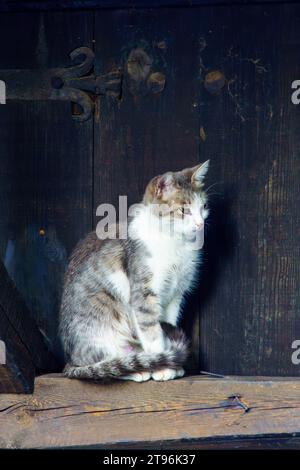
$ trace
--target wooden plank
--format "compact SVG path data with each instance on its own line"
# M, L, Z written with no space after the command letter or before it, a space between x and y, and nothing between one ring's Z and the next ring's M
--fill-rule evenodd
M45 344L42 336L36 325L36 324L13 282L10 278L2 262L0 260L0 277L1 281L0 300L0 316L1 320L0 333L0 337L3 341L8 339L4 334L5 330L2 322L8 322L22 342L27 350L36 368L42 370L49 370L57 368L56 362Z
M198 162L199 133L198 117L199 87L198 78L199 66L197 59L199 45L196 39L199 26L199 18L185 11L180 12L176 10L124 10L116 12L112 11L95 12L95 46L96 60L95 65L97 73L106 72L120 65L124 71L124 80L121 100L117 101L107 97L100 98L95 117L94 196L95 207L102 203L110 203L118 207L119 195L128 195L128 206L141 201L146 186L150 179L156 175L171 170L179 170L187 166L192 166ZM193 362L189 363L192 370L198 370L199 338L198 297L194 296L186 307L188 313L185 317L185 328L193 339ZM141 78L144 72L138 70L136 77L130 67L131 54L139 50L151 64L149 74L145 73L145 79ZM148 88L148 76L157 72L166 76L166 85L161 93L157 93ZM186 35L186 20L188 20L191 35ZM187 50L192 61L186 60Z
M262 4L267 3L284 3L284 0L130 0L130 2L123 0L43 0L33 1L11 0L2 0L0 7L0 11L38 11L40 10L47 11L63 9L70 10L98 9L125 8L152 8L175 7L190 7L202 5L225 5L223 4L232 5L256 3Z
M0 254L9 273L53 351L60 357L60 346L57 334L58 313L63 276L69 252L80 238L92 229L92 179L93 129L92 120L84 123L73 122L71 112L71 104L67 102L15 102L11 101L0 108L1 171L0 176ZM66 67L70 65L69 53L77 47L82 46L92 47L93 25L92 13L48 13L0 14L0 69L23 69L34 70L56 67Z
M0 262L0 277L1 281L0 300L0 334L2 357L0 368L0 393L27 393L32 392L34 381L35 369L44 370L54 370L58 368L56 361L46 346L43 338L20 295L1 261Z
M35 372L35 367L31 355L7 317L1 306L0 309L0 327L1 351L4 352L0 366L0 393L30 393L33 391Z
M94 203L116 202L118 193L130 193L129 203L139 200L147 180L157 172L180 167L198 159L212 158L211 183L220 182L216 190L221 196L212 201L211 228L206 238L206 262L194 307L186 310L197 317L185 327L194 335L194 352L199 353L198 302L201 307L201 368L222 373L299 375L299 367L291 362L291 343L300 336L299 302L299 272L296 261L299 257L299 179L298 142L299 128L298 109L290 100L290 83L300 75L298 22L300 14L299 5L254 6L232 7L227 6L153 11L103 12L96 14L96 71L109 71L113 65L125 65L132 48L143 47L153 60L153 67L166 75L166 89L160 94L130 95L126 76L123 100L117 104L107 97L98 102L95 127L96 150L95 155ZM63 103L30 104L14 103L0 107L1 169L1 224L0 249L8 269L52 344L55 340L59 290L67 252L91 225L91 171L92 149L84 143L91 142L92 129L75 124L69 118L68 105ZM1 68L23 67L66 66L66 53L89 38L87 45L91 46L92 16L66 16L31 15L1 15L0 44ZM226 78L219 93L211 94L205 80L208 72L221 71ZM82 26L85 33L75 36ZM25 29L28 34L17 35Z
M299 448L300 430L300 381L296 379L283 380L240 378L211 379L198 377L189 377L179 380L167 382L151 382L139 384L127 382L117 382L109 385L82 382L53 376L41 376L36 379L35 391L33 395L0 395L0 427L7 431L0 436L0 448L58 448L63 447L78 448L162 448L242 448L249 444L251 448L272 448L280 446L292 448Z
M225 374L300 375L300 368L291 361L293 340L300 338L299 291L296 286L300 283L297 261L300 255L299 232L300 225L298 184L300 175L298 135L300 131L297 106L291 103L291 82L300 76L298 24L300 17L300 5L282 5L262 6L202 7L190 9L119 11L96 12L96 67L98 72L122 65L125 72L122 100L117 103L106 97L99 100L95 124L95 205L104 202L118 204L118 194L128 194L128 204L139 201L146 184L151 177L167 170L175 170L211 158L208 186L217 184L211 188L211 215L205 240L205 263L196 296L186 308L186 328L193 337L193 348L196 364L200 348L200 369ZM156 95L143 90L132 95L131 78L128 69L128 56L136 48L143 49L152 61L151 69L166 75L166 88Z
M200 55L202 70L200 125L205 129L206 139L201 148L203 159L210 157L212 164L209 174L210 183L218 183L211 191L218 193L212 200L210 229L206 237L206 264L199 293L201 299L201 368L224 374L271 375L300 375L300 366L292 363L292 342L300 337L299 290L300 275L297 260L300 254L299 233L300 224L298 183L300 178L299 151L299 108L291 103L291 84L300 74L300 39L299 35L300 5L273 5L267 6L209 8L201 10L198 33L205 41L206 46ZM226 78L224 87L216 94L209 93L204 85L206 74L220 70Z

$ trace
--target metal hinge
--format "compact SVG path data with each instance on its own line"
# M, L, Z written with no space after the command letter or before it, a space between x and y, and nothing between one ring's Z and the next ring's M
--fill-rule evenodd
M120 98L122 91L122 70L118 69L114 70L109 73L101 75L95 75L92 71L94 64L95 54L89 47L80 47L71 52L70 57L73 62L79 62L69 68L61 68L30 70L0 70L0 79L6 83L6 100L60 100L69 101L80 106L80 113L72 116L74 120L81 121L86 121L91 117L94 109L94 98L98 95L110 95L116 98Z
M98 95L109 95L117 99L121 99L122 95L123 79L124 73L126 77L126 82L129 93L136 96L151 93L157 95L164 91L166 79L164 74L152 68L152 60L142 48L136 48L131 51L123 68L117 68L108 73L101 75L97 75L93 72L95 56L94 52L88 47L80 47L71 52L70 57L75 65L65 68L56 68L48 69L44 68L33 70L22 69L10 70L0 70L0 81L6 82L6 100L58 100L69 101L76 104L78 113L71 114L74 120L82 122L88 120L93 115L95 99Z

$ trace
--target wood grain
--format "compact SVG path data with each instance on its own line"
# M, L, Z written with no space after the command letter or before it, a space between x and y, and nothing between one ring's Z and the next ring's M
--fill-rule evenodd
M34 381L35 370L58 370L58 365L46 345L43 337L29 311L11 279L10 278L2 262L0 260L0 277L1 281L0 300L0 338L4 343L5 351L1 362L0 371L0 393L27 393L32 392Z
M142 384L118 382L108 385L80 382L53 375L37 377L33 396L1 395L0 400L0 427L7 431L0 436L0 447L5 448L57 448L61 447L104 448L184 448L208 448L218 445L229 448L242 448L245 442L250 444L253 448L265 448L283 445L298 447L300 435L299 427L300 413L300 381L295 379L281 380L242 378L211 379L200 377L188 377L184 379L162 383L152 381Z
M299 36L300 6L294 5L206 5L190 8L130 9L81 12L2 14L0 18L0 68L35 68L66 66L68 53L77 46L94 47L96 55L95 73L103 73L120 66L124 72L122 96L119 101L106 97L97 98L94 123L72 123L68 103L10 103L0 107L1 166L0 181L0 251L5 264L53 349L58 353L57 314L63 273L67 255L78 239L96 224L95 209L101 202L117 204L119 195L128 194L128 205L139 201L148 180L157 173L190 165L210 158L211 162L208 185L217 183L211 190L211 215L205 241L204 265L196 293L186 307L184 325L192 340L194 357L191 369L197 372L201 369L222 374L257 374L298 376L300 368L291 361L293 341L300 338L299 249L300 218L299 211L299 108L291 103L291 83L300 76ZM166 77L165 89L155 94L143 83L134 88L128 72L128 57L138 47L149 56L151 73L159 72ZM40 228L45 229L46 237L41 235Z
M38 102L9 101L6 105L0 107L1 172L0 207L0 253L7 269L53 351L60 357L60 347L57 335L58 313L63 276L69 252L74 246L92 227L92 164L93 130L91 121L82 124L72 121L71 103L42 101ZM69 53L81 44L92 48L93 21L90 13L73 13L65 14L57 13L1 14L0 19L0 69L39 69L55 67L66 67L70 64Z
M118 195L128 194L128 204L139 201L148 179L167 170L175 170L211 158L209 177L211 214L205 239L204 264L196 295L185 309L185 327L193 339L194 371L205 370L222 374L300 375L300 368L292 363L292 342L300 337L299 294L296 286L300 283L297 261L299 257L299 193L297 189L299 180L299 109L290 102L291 83L300 73L298 24L300 15L300 5L251 5L247 6L206 6L190 9L131 10L96 12L96 67L98 72L122 65L125 74L121 101L116 102L107 97L99 99L95 122L95 155L94 200L96 207L100 202L118 203ZM162 72L166 78L165 90L155 96L140 87L133 91L128 73L128 58L135 49L141 49L150 57L151 70Z
M1 318L9 323L27 350L35 367L40 370L49 370L57 368L56 362L46 345L42 336L32 316L13 282L10 278L2 262L0 260L0 277L1 281L0 300ZM8 337L7 332L1 323L0 334L0 338L7 342Z
M206 139L202 146L204 158L211 156L212 165L209 177L212 183L218 183L211 191L219 193L212 198L210 229L206 238L206 265L199 293L201 301L201 323L200 330L201 368L225 374L282 375L299 375L300 367L291 363L292 342L300 337L299 296L299 271L296 263L300 254L299 233L300 224L298 183L300 175L298 135L300 131L299 108L291 103L291 83L300 73L299 49L300 41L298 26L300 17L299 5L256 6L242 7L202 9L202 21L199 32L207 43L201 54L203 78L210 70L221 70L226 78L226 84L218 94L213 95L202 89L201 123L206 132Z
M199 134L198 125L199 119L197 106L199 101L198 65L197 58L199 45L197 41L198 19L188 12L148 10L123 10L95 12L95 37L96 69L97 73L109 71L115 67L122 67L124 74L122 97L118 102L108 97L99 98L98 107L99 111L95 116L94 198L95 207L104 202L113 204L118 207L118 195L126 195L128 199L128 206L141 201L146 185L152 177L170 170L179 170L196 164L198 160ZM193 370L198 370L199 332L199 319L196 314L198 301L196 296L191 298L186 308L185 327L189 335L193 340L194 363L190 365ZM137 70L135 75L130 67L130 59L138 49L147 57L150 64L149 71ZM150 75L157 72L163 74L166 80L165 87L161 93L153 93L147 86L147 80ZM185 20L188 20L191 35L186 35ZM186 59L188 53L190 60Z
M207 0L131 0L129 5L127 0L56 0L54 4L52 0L37 0L33 1L15 0L3 0L0 4L0 11L38 11L65 10L108 9L114 8L118 9L130 7L135 9L140 8L154 8L177 7L187 7L204 5L208 4ZM244 4L257 3L261 4L268 3L283 3L283 0L233 0L210 0L209 5L226 4Z

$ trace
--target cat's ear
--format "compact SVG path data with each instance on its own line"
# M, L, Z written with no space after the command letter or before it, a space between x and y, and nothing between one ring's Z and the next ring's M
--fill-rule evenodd
M207 160L207 161L199 165L194 168L191 177L191 182L193 187L197 189L198 189L203 186L203 182L209 168L209 160Z
M190 181L194 189L200 189L203 185L203 181L207 172L209 168L209 160L207 160L207 161L201 164L195 166L191 168L184 169L184 170L180 172L186 179Z
M173 183L174 181L172 173L167 173L165 174L157 177L155 183L155 193L156 197L161 197L162 195L171 191L173 187Z
M152 179L147 186L144 194L143 201L146 204L151 203L155 200L167 200L172 194L174 190L174 184L175 180L174 177L174 173L169 172L162 175L157 176Z

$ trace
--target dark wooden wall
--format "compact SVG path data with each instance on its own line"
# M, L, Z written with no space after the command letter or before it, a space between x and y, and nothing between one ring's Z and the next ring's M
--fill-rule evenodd
M89 121L82 125L72 120L70 103L47 101L19 101L15 100L0 107L1 172L0 176L1 196L0 237L1 255L9 272L45 334L55 350L60 351L57 339L57 317L62 278L69 252L81 237L92 228L92 192L93 122ZM63 67L69 63L68 55L71 50L83 44L92 47L93 17L88 13L58 13L46 15L28 13L24 14L0 14L0 69L28 69L33 70L54 67Z
M188 8L123 10L80 12L0 14L0 69L37 69L69 65L68 53L80 45L93 48L96 54L95 71L100 74L121 66L124 73L121 99L97 97L95 119L82 123L72 121L69 103L46 101L16 101L0 107L0 240L1 256L39 324L57 351L56 324L61 282L67 256L77 240L96 225L95 208L102 202L117 203L119 195L128 194L129 204L140 200L147 181L156 174L168 170L176 170L210 158L212 163L208 184L218 183L211 188L211 214L205 240L205 261L198 289L186 308L185 327L193 339L195 369L228 374L299 375L300 368L291 362L291 342L300 338L299 251L299 154L300 108L291 103L291 82L300 78L300 5L275 5L217 6ZM142 77L144 68L139 65L140 50L150 61L150 74L158 72L166 78L165 88L158 93ZM132 52L137 50L136 73L132 73Z

